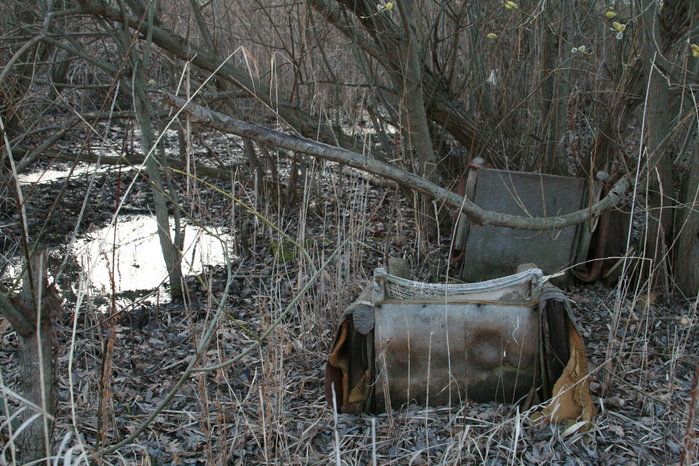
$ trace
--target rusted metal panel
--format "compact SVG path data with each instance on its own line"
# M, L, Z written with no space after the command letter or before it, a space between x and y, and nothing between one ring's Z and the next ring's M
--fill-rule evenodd
M536 359L538 317L532 305L504 305L473 303L444 304L440 305L385 303L376 306L375 344L378 387L376 402L378 410L384 410L387 398L395 407L410 402L436 406L462 402L467 399L478 402L497 401L511 403L528 394L534 383Z
M375 270L373 284L345 311L328 363L326 378L326 398L341 412L381 411L411 403L434 406L447 405L453 406L465 401L514 403L526 399L529 404L553 398L552 408L542 413L554 421L567 420L570 412L590 423L593 413L586 377L584 345L575 327L565 294L547 282L540 269L530 268L516 274L479 283L452 285L422 283L391 275L382 269Z
M513 402L527 394L534 384L538 335L537 297L541 271L535 268L512 276L480 283L461 285L426 284L392 277L380 269L375 272L375 282L383 291L375 302L374 348L376 353L377 383L376 408L382 410L387 402L395 406L411 401L436 406L469 399L480 402L490 401Z
M461 277L464 281L479 281L510 274L519 263L533 262L548 275L571 266L579 255L580 244L589 244L589 226L585 224L551 231L529 231L490 226L468 225L468 219L462 217L458 227L454 249L460 251L463 265ZM510 214L533 217L563 215L583 208L588 197L586 179L476 167L470 170L469 179L476 178L476 182L471 184L471 191L465 194L483 209ZM583 247L583 261L588 247Z

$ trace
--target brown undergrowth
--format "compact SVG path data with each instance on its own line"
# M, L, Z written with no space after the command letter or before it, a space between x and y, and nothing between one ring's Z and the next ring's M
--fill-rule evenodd
M286 239L258 218L245 212L227 196L201 185L192 200L203 224L226 227L232 236L228 266L209 267L189 280L189 293L184 303L167 303L157 291L142 291L115 295L116 316L108 320L105 310L110 300L109 290L91 290L81 296L77 271L69 268L58 281L66 299L64 312L57 321L58 405L55 441L56 459L97 460L106 464L442 464L671 464L679 461L684 446L692 379L698 360L697 304L668 298L654 302L618 295L617 290L598 284L570 289L578 323L587 344L597 418L589 433L569 432L558 426L532 426L532 412L520 412L516 406L472 403L436 409L413 406L374 416L335 415L325 402L323 391L324 366L339 315L370 277L372 270L391 256L407 256L418 279L430 280L432 270L443 270L448 256L448 237L440 247L428 250L414 238L414 215L401 195L372 185L354 172L327 165L311 167L301 205L286 207L257 198L254 190L230 181L216 182L221 190L244 200L309 253L279 252ZM10 327L2 324L2 387L16 388L17 372L16 338ZM214 330L210 342L198 356L194 370L187 376L170 401L139 436L116 449L110 449L134 433L175 388L210 327ZM105 342L109 344L109 391L102 390ZM10 461L8 424L0 425L4 461ZM107 175L97 182L107 197L116 177ZM55 244L53 265L60 264L66 244ZM65 199L85 188L79 181L68 190ZM100 408L100 393L109 392L108 406ZM35 186L44 196L57 187ZM110 215L90 213L97 223ZM98 443L109 449L102 457ZM617 312L619 325L611 325Z

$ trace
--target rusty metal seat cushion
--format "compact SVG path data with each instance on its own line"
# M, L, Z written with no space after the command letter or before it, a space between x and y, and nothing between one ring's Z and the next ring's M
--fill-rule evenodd
M539 320L537 306L543 275L540 269L530 269L514 275L478 283L450 285L416 282L392 276L379 269L375 273L374 304L375 308L374 345L376 365L376 408L382 409L389 404L395 406L408 402L437 406L463 402L467 399L478 402L495 401L512 403L527 395L535 383Z
M326 373L326 397L330 405L342 412L357 413L367 411L378 412L412 403L435 406L455 406L467 400L478 402L496 401L510 403L526 400L526 405L552 399L552 403L543 412L547 419L557 422L579 418L589 425L594 413L589 392L584 344L575 326L566 295L559 289L549 284L539 268L530 268L514 275L477 283L453 285L422 283L391 275L382 269L376 269L373 282L345 311L328 361Z

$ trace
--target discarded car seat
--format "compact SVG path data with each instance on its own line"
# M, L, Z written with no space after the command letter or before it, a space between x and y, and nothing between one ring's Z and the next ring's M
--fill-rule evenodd
M399 408L407 402L433 406L457 405L465 401L533 404L555 398L543 413L554 423L579 419L589 423L592 419L593 410L587 378L587 366L584 345L574 323L565 293L549 284L539 268L526 269L517 274L477 283L452 285L422 283L393 275L380 268L375 270L373 282L344 312L327 362L325 388L328 403L339 411L351 413L384 411L388 407Z
M462 264L460 279L466 282L486 280L509 274L518 264L533 262L547 274L558 272L587 259L592 227L588 222L556 230L539 231L519 230L489 225L483 226L474 224L462 214L457 222L453 245L453 262ZM460 192L484 209L521 216L543 217L567 214L583 208L589 201L598 199L601 185L594 183L590 192L590 185L585 179L544 174L485 168L476 163L471 165Z

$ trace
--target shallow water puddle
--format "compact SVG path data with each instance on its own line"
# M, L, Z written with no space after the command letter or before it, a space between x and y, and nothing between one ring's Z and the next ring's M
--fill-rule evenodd
M89 239L81 239L76 242L74 253L79 264L90 280L93 287L105 294L112 291L110 276L114 276L114 292L119 293L125 291L156 289L167 279L167 273L157 233L157 224L154 216L135 216L119 220L116 226L106 227L91 233ZM231 240L231 236L212 228L207 231L195 226L186 225L183 266L183 275L200 273L206 265L223 265L226 259L226 243Z
M103 294L114 292L118 294L127 291L155 290L168 280L167 273L157 233L157 224L154 216L144 215L119 218L116 226L105 227L91 232L75 242L71 253L83 271L83 275L94 289ZM192 225L185 225L185 235L184 254L182 267L184 276L201 273L206 265L223 265L226 261L226 244L232 240L232 236L211 227L206 230ZM49 183L69 178L76 178L107 174L115 170L114 166L97 166L89 164L80 164L72 169L46 169L32 173L19 175L20 184L30 184ZM15 276L20 273L19 259L14 258L1 276ZM160 299L169 300L168 290L160 289ZM133 170L137 167L122 167L122 170ZM111 278L112 274L114 278L113 287Z
M50 183L56 181L63 180L69 177L78 177L90 175L95 175L108 173L114 171L114 167L108 166L96 169L88 165L81 165L72 170L60 169L62 170L47 169L30 173L18 175L18 179L21 184ZM134 168L126 167L127 170L131 170Z

